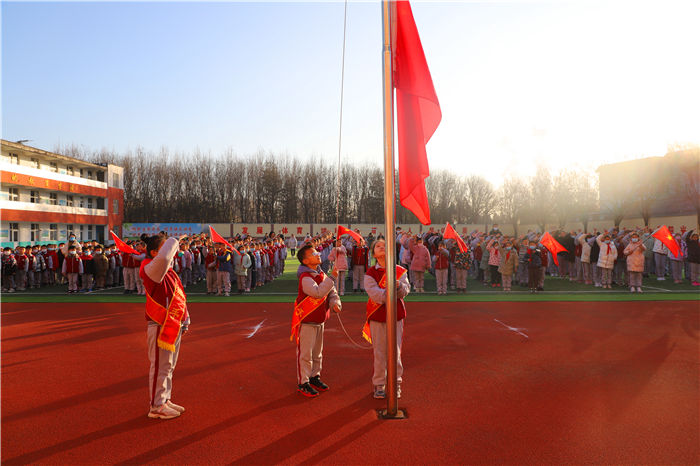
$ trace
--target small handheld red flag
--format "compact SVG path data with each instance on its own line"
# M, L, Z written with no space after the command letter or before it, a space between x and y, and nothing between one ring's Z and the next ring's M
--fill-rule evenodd
M668 229L666 225L663 225L653 233L651 236L661 241L669 250L675 257L678 257L680 250L676 242Z
M444 231L443 238L450 238L456 240L461 253L462 252L467 252L468 249L467 246L460 236L459 236L451 225L447 222L446 226Z
M121 240L114 232L110 230L110 233L115 243L115 244L119 250L125 253L129 253L139 255L140 253L130 246Z
M556 265L559 266L557 255L560 252L566 252L567 250L559 243L547 232L545 232L542 237L540 241L545 248L547 248L552 255L552 257Z
M229 248L235 253L240 255L240 253L229 243L220 235L216 232L214 228L210 225L210 230L212 241L215 243L221 243L225 245Z
M359 234L347 228L340 225L338 225L337 230L337 236L339 237L346 234L350 236L356 240L357 242L361 244L365 242L364 238Z
M424 179L429 176L429 168L425 146L435 132L442 118L441 111L409 1L395 1L395 14L392 19L392 27L395 40L392 44L393 60L393 84L396 90L400 203L414 213L420 222L426 225L430 224L430 211Z

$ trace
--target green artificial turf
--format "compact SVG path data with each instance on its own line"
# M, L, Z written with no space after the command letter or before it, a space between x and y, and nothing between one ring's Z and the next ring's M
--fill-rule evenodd
M425 284L426 294L413 293L406 298L407 302L472 302L505 301L523 302L540 301L643 301L666 300L700 300L700 289L693 287L686 281L681 284L675 284L669 279L660 282L653 278L644 278L643 283L644 294L631 293L625 288L617 287L611 290L605 290L588 285L573 283L557 277L545 277L545 291L532 295L526 289L514 284L511 292L505 292L500 288L493 288L482 284L469 277L467 294L458 294L451 290L448 295L435 295L436 285L434 277L426 272ZM186 288L189 302L293 302L296 297L298 284L296 273L299 262L294 258L288 258L284 274L272 282L243 295L238 295L234 290L231 297L207 295L204 281ZM67 286L63 285L29 290L24 292L2 293L2 302L97 302L145 302L144 296L124 295L122 287L88 293L66 294ZM364 293L352 293L352 280L347 280L346 285L346 295L342 297L344 302L364 302L368 299Z

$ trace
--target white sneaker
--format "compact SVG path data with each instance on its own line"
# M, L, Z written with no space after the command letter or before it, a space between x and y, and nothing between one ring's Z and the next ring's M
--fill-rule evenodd
M637 291L638 293L642 293L643 292L641 287L637 287Z
M373 397L376 399L384 399L386 395L385 394L384 386L379 385L375 385L377 386L374 386L374 390Z
M170 408L175 410L179 412L179 413L183 413L185 412L185 408L172 402L169 399L166 403Z
M636 287L630 287L630 292L634 293L636 291L635 288Z
M159 407L151 408L148 414L149 418L167 419L171 419L179 416L180 412L168 406L167 402Z
M658 276L657 281L665 281L665 277L659 277Z
M230 296L230 293L225 293L225 296L228 297Z

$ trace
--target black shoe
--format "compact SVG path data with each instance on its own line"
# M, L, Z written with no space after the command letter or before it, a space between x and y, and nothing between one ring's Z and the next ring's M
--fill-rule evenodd
M314 376L309 379L309 384L313 386L316 390L321 391L325 391L329 389L328 385L321 381L320 376Z
M298 391L304 396L312 398L318 396L318 392L319 391L315 390L308 382L303 384L298 385Z

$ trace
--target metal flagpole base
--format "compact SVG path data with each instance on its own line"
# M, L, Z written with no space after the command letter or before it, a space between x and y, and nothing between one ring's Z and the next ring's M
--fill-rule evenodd
M399 408L395 415L391 415L387 414L387 409L377 409L377 415L378 419L383 420L400 420L407 419L408 416L406 410Z

